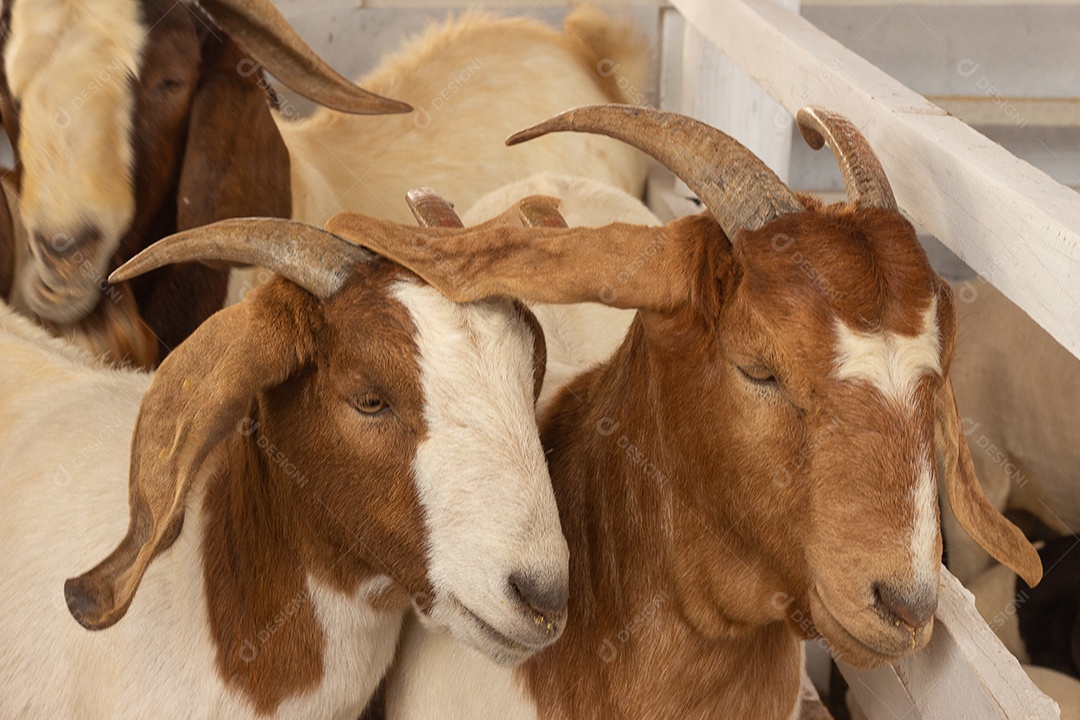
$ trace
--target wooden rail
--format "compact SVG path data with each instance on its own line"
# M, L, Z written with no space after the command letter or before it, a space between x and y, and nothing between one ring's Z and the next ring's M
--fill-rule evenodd
M671 4L791 114L804 104L820 104L845 114L864 132L882 160L903 210L1007 295L1075 355L1080 356L1080 196L1001 148L822 33L805 19L770 0L671 0Z

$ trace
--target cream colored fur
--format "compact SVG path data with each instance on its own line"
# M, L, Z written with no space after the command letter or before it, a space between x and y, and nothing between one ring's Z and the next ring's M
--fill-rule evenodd
M469 207L485 193L540 171L587 175L636 195L642 193L645 171L644 157L636 150L611 139L577 133L545 138L513 148L504 147L503 140L514 132L576 105L630 100L602 62L613 54L634 87L646 87L649 50L628 27L621 27L594 10L579 10L567 18L567 30L560 33L528 18L497 18L476 12L431 29L357 83L368 90L412 104L416 112L406 115L350 116L322 108L303 122L277 121L293 162L294 218L321 225L331 214L348 210L411 223L413 218L403 199L407 190L428 184L461 208ZM578 37L593 41L598 47L586 46Z
M958 313L958 350L950 372L977 475L988 498L1000 511L1008 507L1028 510L1060 534L1080 533L1080 422L1076 421L1080 400L1080 362L988 282L978 279L954 284ZM991 563L989 556L959 526L943 496L942 526L949 552L949 569L966 585Z
M133 131L133 100L129 77L137 75L146 29L142 24L138 3L131 0L35 0L11 3L11 34L3 57L11 91L20 105L20 157L23 164L22 215L30 233L42 233L48 240L61 233L63 243L90 221L101 231L103 240L114 247L130 224L134 211L132 180L133 151L129 139Z

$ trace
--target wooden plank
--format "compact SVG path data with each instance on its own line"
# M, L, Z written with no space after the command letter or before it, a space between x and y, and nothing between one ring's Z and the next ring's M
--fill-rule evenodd
M910 720L940 718L982 720L1008 719L1055 720L1059 717L1057 705L1034 686L1015 659L1004 647L975 610L973 596L942 566L938 607L932 639L922 651L893 665L873 670L861 670L838 661L837 663L869 720L895 720L898 716Z
M671 0L676 7L792 114L803 104L820 104L846 114L866 135L882 160L903 210L1012 299L1069 350L1080 357L1080 197L1045 174L1022 161L863 60L801 18L768 0Z
M938 96L930 95L927 99L968 124L975 126L1015 124L1021 127L1080 127L1080 98L1041 98L1006 96Z
M660 94L667 102L663 107L694 117L726 132L750 149L784 180L788 180L791 150L792 117L695 27L685 21L677 11L663 11L665 67L679 67L678 75L662 74L662 80L679 84ZM786 8L798 10L798 0L780 0Z

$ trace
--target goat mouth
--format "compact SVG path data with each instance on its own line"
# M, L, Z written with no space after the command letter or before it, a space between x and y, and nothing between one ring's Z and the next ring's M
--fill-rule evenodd
M919 628L904 626L883 615L877 608L868 605L860 614L867 616L859 620L865 624L866 618L873 617L865 632L858 632L840 618L839 613L834 613L815 586L810 593L810 607L815 625L828 645L836 655L855 666L870 668L894 662L912 653L926 644L932 631L933 621Z
M75 283L53 282L51 278L43 277L37 268L31 266L23 276L21 297L28 309L36 315L46 321L59 324L75 323L92 311L101 298L101 292L95 284L79 282Z
M507 651L506 655L512 663L516 662L535 653L550 644L550 640L538 643L526 643L511 637L499 630L455 596L450 594L448 598L451 603L470 623L484 637L493 641Z

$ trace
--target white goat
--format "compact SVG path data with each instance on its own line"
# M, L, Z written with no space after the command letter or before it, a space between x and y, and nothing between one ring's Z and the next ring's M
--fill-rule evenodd
M292 160L294 218L321 225L331 214L345 210L406 222L412 217L401 198L421 181L453 194L459 207L469 207L487 192L542 171L591 177L638 196L643 192L645 158L635 150L606 138L553 138L524 149L508 149L501 141L511 133L568 107L597 102L643 102L642 90L648 83L651 54L647 44L627 25L620 25L595 8L581 8L567 16L562 34L528 18L498 18L475 12L430 29L357 83L373 92L413 104L413 114L363 117L321 108L310 118L297 122L276 118Z
M256 291L248 302L216 313L151 375L107 368L0 305L0 503L0 575L0 718L333 718L356 720L392 659L403 613L409 606L498 662L517 662L558 638L565 619L568 560L534 419L534 399L542 380L543 342L538 326L522 305L503 299L457 306L404 270L326 233L284 220L221 222L157 244L118 272L125 279L168 262L208 260L262 264L285 275ZM131 505L128 535L103 563L78 578L63 580L107 555L122 532Z
M1042 572L1037 555L1020 533L986 503L970 470L948 374L955 338L951 290L933 272L909 223L900 216L881 167L851 123L820 109L799 114L809 139L833 146L848 182L851 203L827 207L792 194L759 160L724 134L683 116L623 107L578 108L517 136L514 142L555 130L595 131L628 141L672 168L701 198L710 212L656 228L619 224L597 229L518 228L488 223L466 231L423 229L419 242L369 225L365 244L406 265L456 300L505 295L545 304L603 300L638 311L625 340L610 359L568 381L544 413L541 430L571 560L569 619L562 640L514 670L496 667L437 638L407 637L388 689L389 717L612 718L749 717L780 720L800 714L801 637L823 636L837 655L863 667L889 662L923 647L932 630L941 547L936 512L935 438L946 459L946 482L968 530L1034 583ZM347 230L356 221L341 216L328 226Z
M1014 508L1029 511L1058 534L1080 534L1080 424L1075 417L1080 404L1080 361L986 280L977 279L955 283L954 291L958 299L958 332L965 342L955 359L953 377L958 400L964 410L963 424L978 477L987 496L997 509ZM946 502L942 522L948 549L949 569L967 585L991 564L989 556L960 528Z

